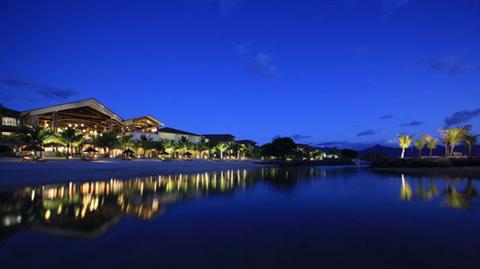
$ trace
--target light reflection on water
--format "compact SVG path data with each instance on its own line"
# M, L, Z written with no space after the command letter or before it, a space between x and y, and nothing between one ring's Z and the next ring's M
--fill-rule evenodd
M402 174L401 177L401 189L400 194L401 200L406 202L414 200L428 202L441 200L439 203L441 207L445 207L461 209L473 209L474 204L478 203L478 193L471 178L467 179L459 177L444 177L438 180L413 177L412 179L408 180L406 176Z
M33 230L63 235L79 236L94 238L102 234L122 217L126 216L148 220L164 213L167 207L192 199L208 195L225 195L238 190L243 190L254 183L265 180L280 184L293 184L296 180L326 176L325 170L280 170L273 168L263 168L257 171L249 171L245 169L231 170L209 173L162 175L123 180L113 179L102 181L75 183L71 182L64 185L45 185L34 187L27 187L12 191L0 192L1 210L0 214L2 234L6 236L8 230L14 231L26 227Z
M454 257L457 268L477 268L472 258L480 246L480 234L477 230L480 223L478 188L480 184L477 180L451 177L423 177L404 175L375 174L359 168L296 168L283 169L270 167L250 170L241 169L206 173L151 176L126 180L114 179L84 182L30 186L0 192L0 258L6 265L37 266L37 260L46 257L56 260L56 267L85 268L90 263L70 255L69 248L84 256L97 256L97 267L116 267L135 262L138 267L151 267L157 256L164 258L162 264L168 267L197 268L262 268L274 266L278 268L306 267L355 268L361 265L366 268L450 268L448 255L437 255L448 251ZM115 238L122 238L122 243L134 242L136 250L124 249ZM195 255L196 259L183 259L183 252ZM146 259L135 259L132 251ZM32 260L22 259L27 254L33 256ZM51 268L52 263L37 267ZM213 259L209 253L220 253ZM444 233L455 228L455 233Z

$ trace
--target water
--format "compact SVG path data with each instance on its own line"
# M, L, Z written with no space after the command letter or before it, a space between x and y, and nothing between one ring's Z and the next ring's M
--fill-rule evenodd
M289 169L263 168L254 170L234 170L188 175L157 176L127 180L108 179L104 181L24 187L0 192L0 261L3 268L213 268L478 268L478 251L480 247L480 201L476 194L480 183L471 179L440 177L419 177L377 174L362 168L307 168Z

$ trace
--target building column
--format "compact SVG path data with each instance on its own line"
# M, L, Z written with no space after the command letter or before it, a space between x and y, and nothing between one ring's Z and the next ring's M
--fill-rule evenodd
M57 112L55 112L52 114L51 129L53 133L57 133L58 122L57 121Z

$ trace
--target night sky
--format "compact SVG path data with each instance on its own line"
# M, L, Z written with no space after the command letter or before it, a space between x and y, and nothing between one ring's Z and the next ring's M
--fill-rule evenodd
M276 136L292 136L297 142L335 146L364 146L371 143L389 143L402 131L419 135L426 133L437 134L438 129L450 125L473 124L475 133L480 131L480 0L427 1L417 0L328 0L322 1L210 0L134 1L0 1L0 102L13 109L23 110L94 97L125 119L150 113L171 127L198 133L232 133L240 139L252 139L264 144Z

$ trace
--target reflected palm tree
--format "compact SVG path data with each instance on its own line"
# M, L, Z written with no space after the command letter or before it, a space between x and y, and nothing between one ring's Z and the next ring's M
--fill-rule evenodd
M475 190L472 179L468 179L464 191L457 191L455 185L447 188L445 196L445 201L441 204L448 207L466 209L472 209L471 200L478 196L478 192Z
M419 180L418 178L418 184L416 189L415 196L419 198L423 201L430 201L434 198L440 195L440 194L437 187L431 179L430 181L427 188L426 189L422 179L421 177Z
M465 193L467 196L471 198L479 196L478 195L478 193L474 187L473 182L473 181L470 177L468 180L467 178L467 183Z
M442 206L454 208L466 209L471 207L470 204L468 197L464 194L456 190L456 189L455 185L452 186L448 185L447 189L445 192L445 198L442 202Z
M402 180L401 191L401 195L400 193L401 200L407 201L411 200L412 196L412 189L410 185L406 182L405 176L403 173L401 176Z
M415 194L415 196L419 197L422 201L427 201L432 199L432 196L429 195L429 191L424 186L422 179L419 179Z
M440 194L437 187L433 182L434 181L430 180L429 188L427 192L428 199L430 200L434 198L434 197L438 197Z
M415 193L412 194L412 187L407 181L404 175L402 175L402 179L401 192L400 196L402 201L409 201L413 198L418 198L422 201L430 201L443 194L443 199L441 202L441 207L445 207L461 209L472 209L472 200L478 196L478 193L475 188L472 179L467 179L465 187L463 190L459 191L456 185L464 183L466 179L458 178L445 177L445 179L448 183L444 191L439 191L437 186L431 179L428 188L425 188L422 179L418 179L418 184L416 187Z

